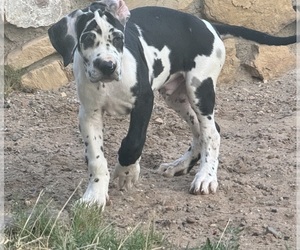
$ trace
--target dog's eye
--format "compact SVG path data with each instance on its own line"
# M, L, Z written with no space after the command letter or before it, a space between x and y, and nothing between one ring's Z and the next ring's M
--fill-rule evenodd
M83 44L84 48L85 49L93 47L94 45L95 40L96 36L94 33L85 33L87 34L83 34L81 38L81 43Z
M113 38L113 44L117 49L121 49L123 46L123 37L121 36L117 36Z

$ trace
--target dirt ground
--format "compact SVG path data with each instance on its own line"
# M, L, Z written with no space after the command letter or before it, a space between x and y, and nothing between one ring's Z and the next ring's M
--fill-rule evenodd
M188 190L196 170L195 167L189 175L167 178L152 172L160 163L172 161L188 148L190 141L190 134L187 125L172 111L167 108L161 98L157 96L145 146L141 162L141 176L138 186L129 192L118 191L116 182L111 181L109 195L113 203L105 209L105 217L123 231L132 227L139 222L146 223L154 221L157 231L163 232L168 240L180 248L191 247L204 243L207 237L219 239L227 223L230 230L242 230L239 236L240 249L287 249L296 249L296 82L296 71L294 70L275 80L264 83L254 79L239 79L230 85L220 85L217 90L216 120L221 127L221 141L218 191L215 195L197 196L189 194ZM34 93L14 92L7 99L5 105L5 204L7 212L15 204L27 205L34 201L43 189L48 197L53 199L59 209L82 180L80 187L72 199L74 203L85 191L87 180L87 168L84 162L84 148L78 128L77 114L79 106L74 83L55 91L38 91ZM115 164L118 147L128 128L128 117L105 117L105 151L111 171Z

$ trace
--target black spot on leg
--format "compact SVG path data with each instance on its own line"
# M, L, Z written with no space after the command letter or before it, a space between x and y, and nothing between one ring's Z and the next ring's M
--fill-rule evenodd
M88 142L85 142L85 146L87 147L89 145Z
M102 152L104 151L103 148L103 146L100 147L100 148Z
M189 117L190 120L192 125L194 125L194 117L195 116L191 115Z
M99 159L100 157L100 155L97 155L96 158Z
M85 162L88 166L89 161L87 156L85 156Z
M126 171L125 174L128 175L129 173L129 171Z
M90 177L92 177L92 174L90 174Z
M210 120L213 118L211 116L207 116L207 119Z
M214 107L215 103L215 94L213 82L212 78L209 77L201 82L199 86L199 82L200 82L197 78L193 78L193 85L198 85L195 94L199 101L197 104L202 114L206 116L212 114L213 112Z
M94 181L94 182L98 183L96 182L99 182L99 178L95 178Z

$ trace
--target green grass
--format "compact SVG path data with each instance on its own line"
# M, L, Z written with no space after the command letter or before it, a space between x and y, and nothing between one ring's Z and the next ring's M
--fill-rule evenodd
M4 68L4 96L6 97L15 90L18 90L26 92L32 92L32 90L23 87L21 83L21 78L25 71L24 69L16 70L7 65L5 65Z
M36 203L29 212L21 208L14 209L13 218L14 223L5 229L5 249L22 249L26 250L41 249L69 250L78 249L87 250L91 249L108 250L151 250L168 249L177 250L177 248L166 241L161 233L155 232L153 223L149 222L146 227L139 223L132 229L126 232L126 235L120 233L115 225L109 223L104 220L100 209L96 206L87 206L80 204L76 204L69 209L67 218L63 217L62 213L69 201L69 199L61 210L54 212L52 201L46 202L41 202L40 195ZM186 250L237 250L239 247L238 241L240 230L229 228L229 220L224 230L221 230L222 234L220 238L212 240L208 239L204 245L197 248L192 248L186 247Z
M134 228L125 236L120 236L115 227L110 224L104 222L101 213L101 209L95 206L87 207L83 205L77 205L73 207L69 213L70 217L68 221L63 221L59 220L58 215L51 212L50 206L51 202L44 204L39 204L35 206L30 214L19 211L14 214L14 222L12 227L6 229L5 234L6 240L5 249L71 249L94 249L113 250L126 249L131 250L144 249L142 250L159 249L162 244L164 238L155 232L151 223L147 230L143 230L139 224Z

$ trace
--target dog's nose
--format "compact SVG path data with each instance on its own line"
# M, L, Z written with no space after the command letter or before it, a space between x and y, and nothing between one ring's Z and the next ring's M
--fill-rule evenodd
M108 76L112 74L115 70L116 68L116 64L115 64L111 61L107 61L99 59L96 59L94 62L94 67L100 70L104 75Z

